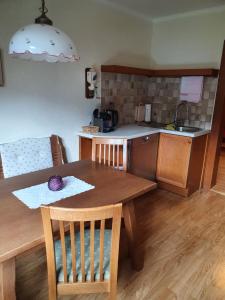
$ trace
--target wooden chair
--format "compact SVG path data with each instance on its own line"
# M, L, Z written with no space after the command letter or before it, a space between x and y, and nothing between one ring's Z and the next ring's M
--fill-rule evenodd
M48 271L49 299L54 300L60 295L86 294L95 293L109 293L109 299L112 300L116 299L117 287L118 258L121 220L122 204L118 204L99 208L77 209L73 209L54 207L41 207L45 239ZM53 226L59 223L60 239L54 241L53 232ZM112 230L105 230L105 222L108 218L112 220ZM96 222L100 221L100 229L96 229ZM87 224L90 225L89 229L85 229ZM68 232L64 229L68 226Z
M93 161L97 161L100 163L104 163L104 165L112 166L118 169L122 170L127 171L127 140L123 139L115 139L97 138L93 138L92 143L92 159Z
M63 147L61 140L57 135L53 135L50 137L51 147L53 163L53 166L58 166L64 164L64 160ZM0 180L3 179L4 179L4 172L2 164L1 156L1 152L0 154Z
M3 179L4 179L3 166L2 167L1 154L0 157L0 180Z
M64 164L65 160L64 149L61 139L56 135L52 135L50 138L52 154L53 162L53 166L59 166L63 164Z

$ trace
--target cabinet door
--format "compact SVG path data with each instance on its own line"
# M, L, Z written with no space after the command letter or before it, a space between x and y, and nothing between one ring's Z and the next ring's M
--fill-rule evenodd
M162 182L168 183L179 187L186 188L187 184L188 171L191 151L192 142L192 138L189 137L179 136L168 134L160 134L159 148L158 152L157 173L157 179Z
M79 137L79 159L82 160L91 160L92 158L92 139L89 138Z
M132 140L130 146L130 151L129 168L129 172L133 174L147 179L154 180L155 180L156 174L157 155L159 138L159 134L155 134L147 136L133 139Z

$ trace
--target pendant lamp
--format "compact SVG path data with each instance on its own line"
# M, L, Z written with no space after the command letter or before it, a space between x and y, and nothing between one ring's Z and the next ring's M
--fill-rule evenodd
M11 39L9 45L9 54L13 57L29 60L37 61L58 62L74 62L80 59L79 58L76 48L72 40L62 31L52 26L53 22L45 15L48 11L45 5L45 0L42 0L42 7L40 8L41 14L38 18L35 19L35 24L28 25L22 28L15 33Z

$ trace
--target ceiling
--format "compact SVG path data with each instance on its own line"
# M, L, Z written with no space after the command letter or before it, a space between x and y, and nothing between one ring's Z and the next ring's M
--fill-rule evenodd
M213 8L225 5L225 0L105 0L101 1L121 9L134 14L147 18L151 19L165 17L172 15L186 13L195 11L200 10Z

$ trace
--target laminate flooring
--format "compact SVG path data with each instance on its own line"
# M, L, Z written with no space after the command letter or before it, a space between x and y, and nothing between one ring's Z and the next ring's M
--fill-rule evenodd
M139 247L145 248L145 262L144 269L140 272L133 271L130 266L129 258L123 259L119 264L118 291L117 300L225 300L225 196L211 191L207 193L196 193L187 199L163 190L156 190L137 199L135 203L137 218L140 229L140 240ZM47 300L47 274L45 258L43 248L18 258L17 259L17 298L24 300ZM107 295L79 295L71 297L60 297L60 299L71 300L98 300L107 299Z

